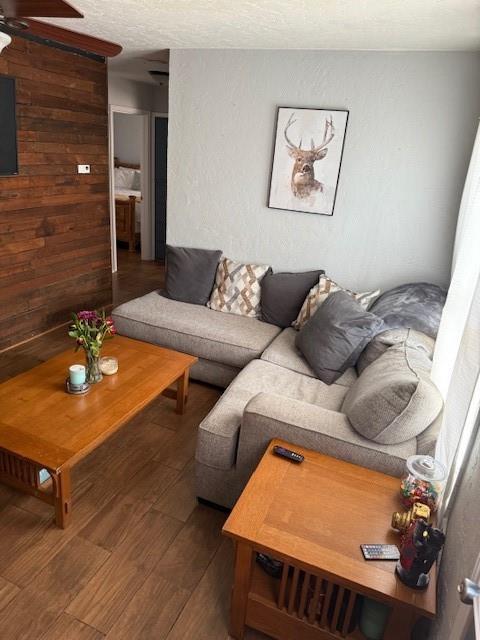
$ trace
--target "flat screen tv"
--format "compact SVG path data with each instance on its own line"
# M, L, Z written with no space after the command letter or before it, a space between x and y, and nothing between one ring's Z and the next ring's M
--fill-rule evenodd
M15 80L10 77L0 75L0 176L14 175L18 173L17 146L16 118L15 111L16 106L15 93Z

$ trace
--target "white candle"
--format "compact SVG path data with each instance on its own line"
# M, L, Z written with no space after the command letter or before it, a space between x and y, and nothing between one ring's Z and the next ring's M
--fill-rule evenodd
M84 365L78 364L74 364L69 367L69 374L70 384L78 386L84 384L86 379L86 369Z
M107 376L116 374L118 370L118 362L117 358L109 356L104 357L100 358L99 366L102 373Z

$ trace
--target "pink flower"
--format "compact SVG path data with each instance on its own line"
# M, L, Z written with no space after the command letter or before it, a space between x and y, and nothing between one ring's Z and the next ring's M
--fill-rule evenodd
M77 315L79 320L82 320L87 322L92 321L96 321L98 318L96 311L92 311L84 310L79 312L78 313Z

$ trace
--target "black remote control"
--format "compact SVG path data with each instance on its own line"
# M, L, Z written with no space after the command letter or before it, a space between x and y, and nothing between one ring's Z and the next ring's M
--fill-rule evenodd
M278 456L283 457L291 461L296 463L300 463L304 461L304 456L298 453L277 445L273 447L273 453Z

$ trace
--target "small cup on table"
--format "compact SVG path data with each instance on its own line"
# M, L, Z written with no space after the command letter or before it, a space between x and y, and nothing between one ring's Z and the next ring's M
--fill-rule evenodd
M72 387L80 387L85 384L86 378L86 369L84 365L78 364L74 364L69 367L69 382Z

